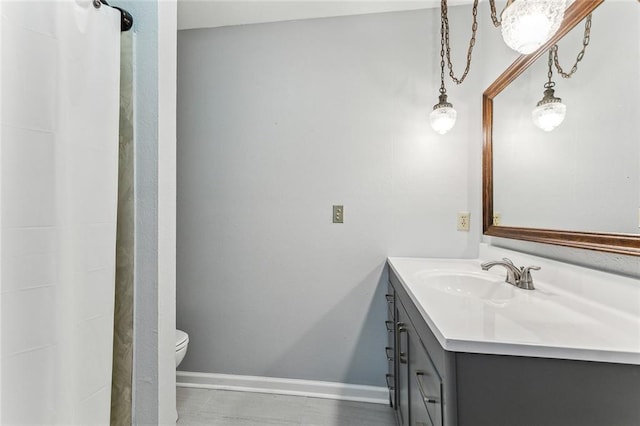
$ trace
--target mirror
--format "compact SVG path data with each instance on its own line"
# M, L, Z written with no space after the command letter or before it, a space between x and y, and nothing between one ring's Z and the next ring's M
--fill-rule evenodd
M637 99L640 92L640 53L638 20L640 5L636 2L606 2L595 0L574 2L567 10L562 26L553 38L533 54L519 57L483 94L483 228L485 235L496 236L640 256L640 142L640 103ZM568 106L565 121L551 132L544 132L533 124L530 113L542 97L548 70L548 48L558 43L561 65L569 71L582 47L585 29L585 17L592 12L593 16L590 42L574 76L569 79L562 78L553 65L553 79L557 96Z

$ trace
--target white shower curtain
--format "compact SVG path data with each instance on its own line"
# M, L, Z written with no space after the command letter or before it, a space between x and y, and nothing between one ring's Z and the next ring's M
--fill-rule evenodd
M118 145L120 12L106 6L96 9L90 0L40 1L0 2L1 126L0 149L0 246L1 365L0 424L47 424L84 425L109 423L112 360Z

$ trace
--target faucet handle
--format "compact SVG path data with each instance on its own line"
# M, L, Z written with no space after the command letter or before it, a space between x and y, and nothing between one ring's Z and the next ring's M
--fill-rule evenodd
M512 270L507 268L507 276L505 281L508 283L516 285L520 280L520 276L516 273L517 269L511 259L504 257L506 258L502 258L503 261L508 264L514 267L515 271Z
M524 289L531 290L535 288L533 284L533 279L530 270L539 270L542 268L538 266L530 266L526 267L521 267L521 275L519 283L519 287Z

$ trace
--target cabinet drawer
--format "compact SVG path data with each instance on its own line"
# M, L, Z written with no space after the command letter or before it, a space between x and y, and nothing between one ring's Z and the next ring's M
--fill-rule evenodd
M389 406L395 409L396 404L395 399L396 392L395 387L395 377L392 373L387 373L385 378L388 391L389 399Z
M417 342L417 348L415 352L414 366L411 379L414 383L414 388L416 392L415 396L422 404L428 415L428 418L433 426L442 426L443 422L442 407L442 383L441 378L438 373L421 343ZM421 404L417 403L418 408Z
M385 295L385 301L387 305L388 309L388 311L391 315L393 318L395 311L395 292L393 287L390 281L389 280L387 291Z

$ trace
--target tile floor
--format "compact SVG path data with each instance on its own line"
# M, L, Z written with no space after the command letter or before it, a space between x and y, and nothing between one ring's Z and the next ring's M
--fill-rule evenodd
M293 396L177 387L177 407L179 415L178 426L263 426L267 425L328 426L396 426L393 410L386 405Z

